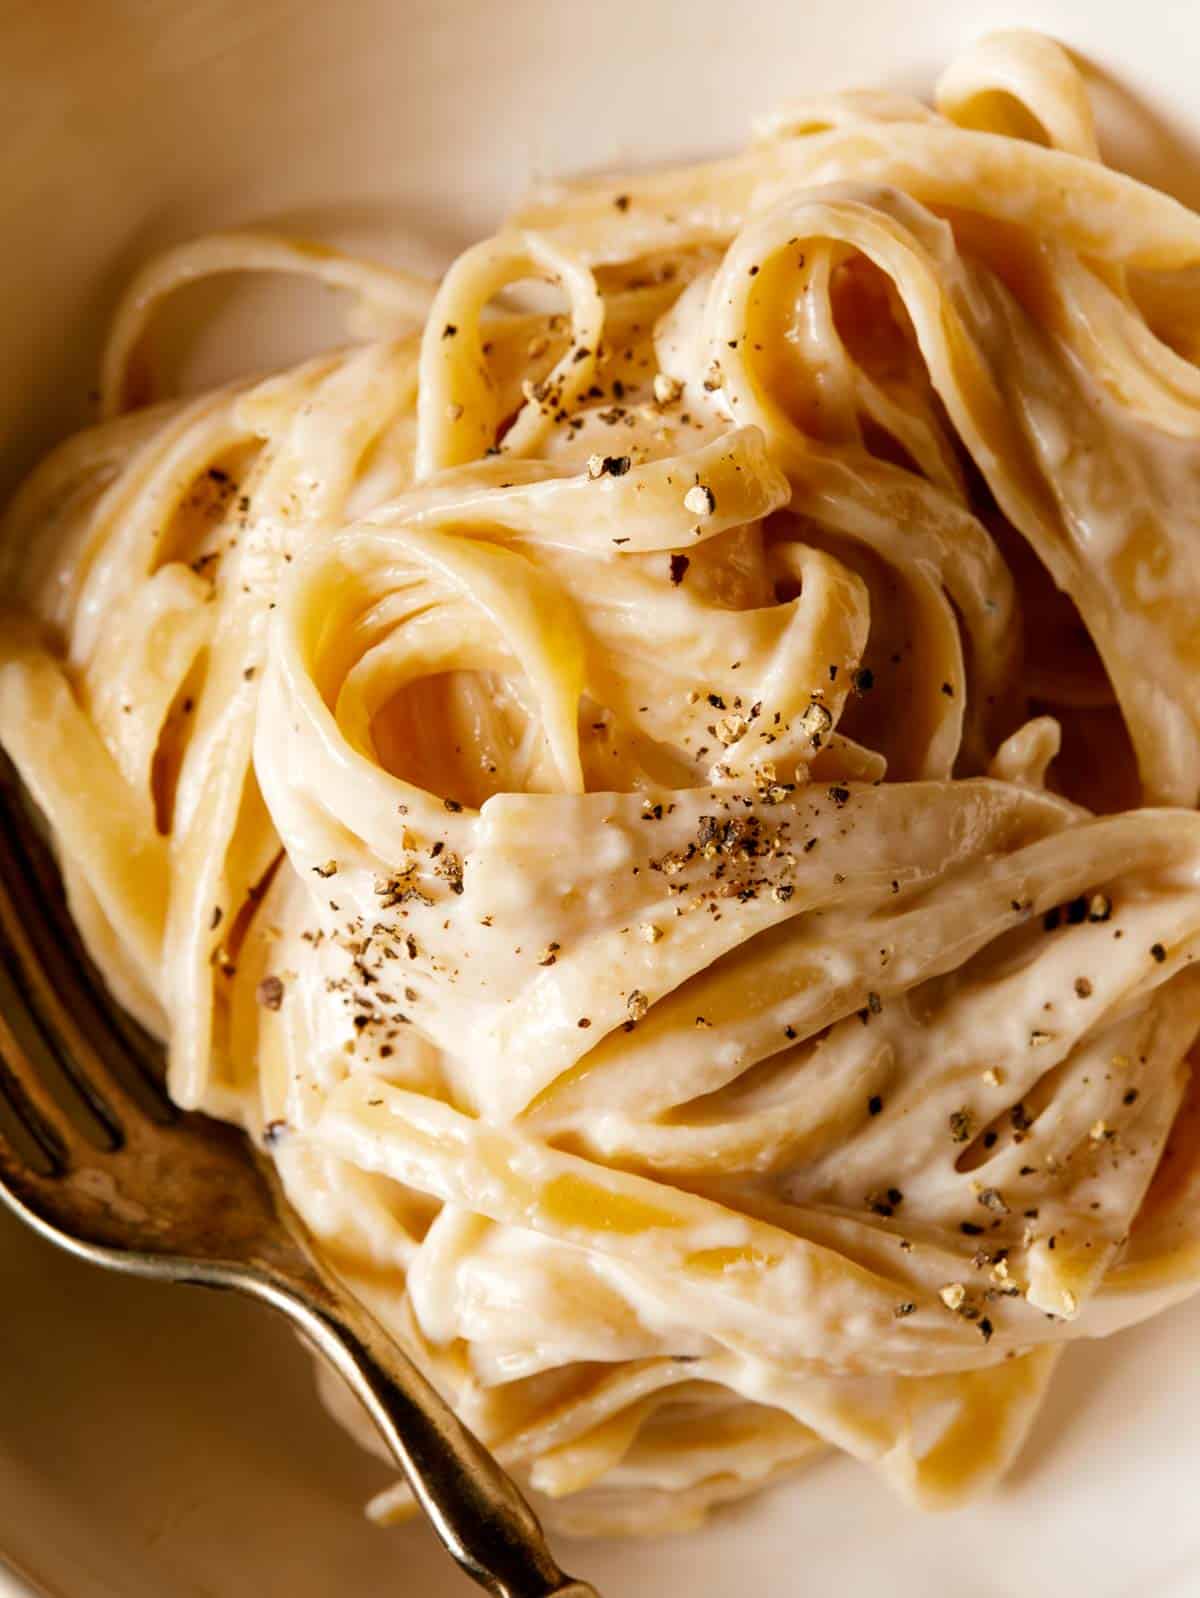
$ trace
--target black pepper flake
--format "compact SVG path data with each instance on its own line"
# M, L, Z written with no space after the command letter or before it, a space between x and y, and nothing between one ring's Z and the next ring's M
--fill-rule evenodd
M853 673L852 684L855 692L861 695L871 691L874 685L874 672L868 668L859 668ZM832 678L835 669L831 669Z
M985 1342L989 1342L994 1332L994 1327L992 1322L988 1317L984 1316L978 1322L978 1328Z
M1023 1103L1019 1103L1010 1109L1010 1118L1013 1128L1018 1131L1027 1131L1032 1124L1031 1119Z
M613 477L621 477L627 474L631 468L631 456L627 455L603 457L601 464L601 474Z
M456 336L458 329L456 325L452 323L446 323L444 327L441 335L443 339L452 338Z
M791 1040L795 1040L799 1034L793 1025L789 1024L784 1027L784 1034L787 1039Z
M982 1234L984 1229L983 1227L975 1223L967 1221L962 1221L959 1228L964 1235L971 1236L977 1236Z
M434 869L437 875L444 880L455 895L460 895L464 892L463 865L459 855L448 851L441 854Z
M443 801L444 807L448 812L455 813L460 813L463 808L462 804L456 800L446 797Z
M868 1112L870 1116L874 1117L879 1115L883 1109L883 1099L878 1095L872 1095L868 1101Z
M257 1002L265 1009L272 1011L278 1011L281 1007L284 996L284 984L279 976L269 975L258 984L256 991Z
M214 906L211 916L209 925L211 930L215 930L219 925L223 917L223 909L219 906Z
M1154 960L1158 963L1164 963L1167 957L1167 952L1164 946L1161 942L1155 942L1151 947L1149 952Z
M710 692L707 696L707 702L714 708L724 710L726 707L724 699L718 694Z
M592 1023L589 1017L580 1017L577 1022L577 1027L581 1029L587 1029L591 1027Z
M264 1126L262 1136L264 1144L268 1147L275 1146L290 1129L285 1119L276 1118L267 1122Z
M950 698L954 698L954 690L952 685L948 682L941 683L941 690L942 694Z
M1127 1106L1132 1105L1139 1098L1139 1090L1135 1088L1130 1088L1123 1096L1123 1104Z
M1077 997L1082 998L1086 998L1091 996L1093 992L1093 985L1087 977L1081 976L1075 979L1074 984L1074 991Z
M628 211L631 201L629 194L620 194L615 197L613 202L616 209L620 212L624 213Z
M690 565L690 559L684 554L671 554L669 562L670 580L673 585L677 586L681 584Z
M839 808L847 803L850 797L850 791L846 788L838 785L834 785L827 788L828 796Z
M905 1301L894 1306L893 1312L894 1318L901 1319L910 1316L915 1313L917 1307L915 1303L910 1301Z

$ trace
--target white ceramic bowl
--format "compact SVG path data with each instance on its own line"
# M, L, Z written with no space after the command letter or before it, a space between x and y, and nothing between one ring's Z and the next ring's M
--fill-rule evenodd
M437 263L490 227L533 174L707 152L740 142L752 113L807 89L878 83L923 90L955 49L986 28L1025 22L1056 34L1093 67L1110 149L1129 169L1200 201L1194 80L1200 32L1196 0L920 0L507 0L5 0L0 58L0 475L5 485L48 441L85 416L102 322L120 280L154 248L213 226L270 218L411 264ZM387 1478L317 1408L304 1355L261 1311L227 1299L112 1280L56 1255L0 1217L0 1547L37 1589L66 1598L328 1598L417 1598L466 1591L419 1526L383 1534L359 1520L361 1500ZM998 1497L950 1518L916 1518L857 1467L833 1463L682 1540L568 1547L565 1558L610 1598L842 1595L1099 1598L1194 1598L1199 1589L1200 1301L1108 1344L1072 1349L1020 1466ZM240 358L263 331L258 299L226 305ZM218 371L228 346L215 341L190 352L193 375Z

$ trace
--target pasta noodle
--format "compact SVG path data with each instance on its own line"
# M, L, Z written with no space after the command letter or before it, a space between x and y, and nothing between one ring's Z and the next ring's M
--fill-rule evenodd
M547 187L435 284L268 235L231 233L172 251L138 277L118 313L103 366L101 423L58 448L16 495L3 526L0 736L53 831L73 912L112 991L167 1044L173 1097L243 1125L275 1158L290 1200L333 1267L414 1356L553 1520L582 1531L677 1528L836 1447L875 1467L914 1504L951 1504L989 1485L1014 1458L1064 1345L1158 1312L1200 1282L1200 1125L1190 1061L1200 1022L1200 402L1198 302L1178 287L1200 260L1200 218L1102 164L1083 81L1056 44L1007 32L980 42L943 77L934 108L883 93L814 97L761 122L747 153L705 165ZM293 370L180 401L155 393L153 323L176 287L217 271L302 272L351 296L353 342ZM400 1486L372 1506L382 1520L408 1512Z

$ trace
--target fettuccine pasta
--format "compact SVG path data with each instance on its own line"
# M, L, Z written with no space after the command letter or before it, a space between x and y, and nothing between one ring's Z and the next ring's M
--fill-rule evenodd
M242 1125L275 1158L287 1195L321 1251L555 1521L582 1531L668 1530L837 1448L874 1467L916 1505L953 1504L991 1484L1016 1455L1063 1348L1162 1310L1200 1282L1200 1102L1188 1062L1200 1027L1200 296L1200 217L1102 164L1083 82L1058 46L1028 33L989 37L945 74L933 107L881 92L812 97L765 119L746 153L706 165L548 186L434 284L271 235L230 233L173 251L138 277L117 314L102 373L103 420L56 450L15 496L3 528L0 737L50 825L74 917L114 994L167 1045L173 1098ZM174 400L155 384L154 324L175 288L212 272L304 273L349 296L351 342L289 371ZM384 1521L409 1511L400 1485L371 1506Z

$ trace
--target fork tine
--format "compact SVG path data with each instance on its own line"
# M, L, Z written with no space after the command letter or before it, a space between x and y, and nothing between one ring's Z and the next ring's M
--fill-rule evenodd
M7 1162L6 1154L40 1178L60 1177L67 1169L67 1151L62 1138L53 1124L47 1121L31 1101L21 1082L8 1067L4 1056L0 1053L0 1185Z
M111 1150L119 1147L124 1139L121 1122L111 1103L78 1068L47 1015L35 982L28 981L29 969L10 945L4 909L0 906L0 1010L6 1018L4 1029L7 1062L10 1072L21 1080L23 1090L29 1093L31 1077L64 1117L95 1146Z
M52 1033L42 1025L40 1011L27 991L7 939L8 926L0 891L0 1056L5 1066L7 1097L11 1108L34 1138L60 1163L81 1139L98 1149L114 1150L120 1146L123 1132L110 1107L86 1084L81 1087L78 1073L64 1067Z
M118 1148L129 1113L139 1113L162 1125L174 1119L174 1112L149 1063L152 1045L134 1037L130 1023L116 1020L116 1012L61 909L63 896L56 871L12 789L0 773L0 978L10 1014L29 1013L36 1018L42 1065L48 1074L46 1083L67 1113L77 1120L81 1111L99 1147Z
M32 930L42 966L62 965L72 978L76 996L87 1004L89 1029L98 1020L102 1035L113 1034L137 1072L138 1086L146 1088L153 1101L152 1116L164 1108L173 1118L174 1110L165 1091L165 1063L161 1045L142 1030L111 996L91 961L68 909L61 876L56 863L31 816L15 772L7 785L0 765L0 826L12 857L20 860L22 889L34 915ZM60 959L64 948L69 959Z

